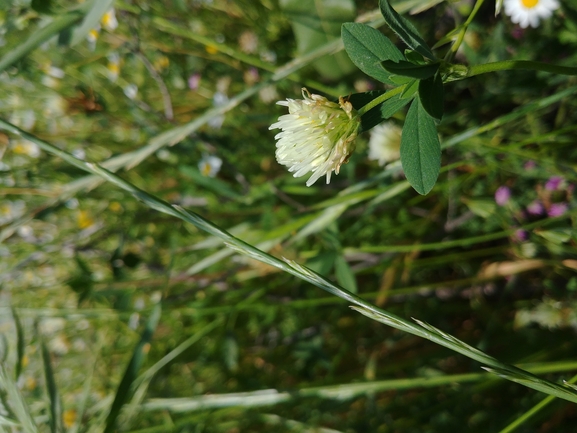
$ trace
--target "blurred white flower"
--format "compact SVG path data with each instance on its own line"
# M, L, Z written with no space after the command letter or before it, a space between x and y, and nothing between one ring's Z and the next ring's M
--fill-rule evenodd
M87 35L87 39L90 51L95 51L96 43L98 39L100 31L100 27L99 25L95 28L90 30L88 34Z
M66 319L59 317L48 317L42 319L38 325L38 329L41 334L45 336L50 336L55 334L58 332L63 330L66 324Z
M279 96L275 86L274 85L270 85L263 88L259 91L259 97L264 104L268 104L276 100L278 100Z
M115 30L118 26L118 22L116 16L114 8L112 8L106 12L103 16L101 20L102 28L103 26L106 30L111 31Z
M227 95L217 90L213 96L213 103L214 107L221 107L225 105L230 101ZM220 129L225 119L225 115L218 115L211 118L208 122L209 126L215 129Z
M372 129L370 133L368 159L378 161L378 164L381 166L399 159L400 157L400 151L401 135L402 129L393 122L383 122Z
M29 109L25 110L20 110L14 111L10 118L10 122L19 127L25 130L31 130L34 126L36 122L36 116L33 110Z
M118 53L112 53L108 56L107 73L108 77L110 81L115 82L118 78L120 70L120 57Z
M19 139L12 142L11 146L12 150L15 154L25 155L34 158L40 157L40 149L38 145L32 142L23 139Z
M248 54L256 54L258 47L258 43L259 41L257 35L253 32L249 30L242 32L239 38L239 44L241 51L242 51Z
M559 6L558 0L504 0L504 6L505 14L511 17L511 21L520 25L520 27L525 28L529 26L536 28L539 24L540 19L548 19Z
M215 177L220 170L223 162L222 159L212 155L203 155L203 156L198 165L199 170L202 175L209 177Z
M2 200L0 204L0 225L10 222L17 219L24 214L25 210L25 202L21 200L13 201L6 200Z
M47 98L45 102L45 106L44 113L46 117L57 117L61 116L65 114L67 104L65 99L58 94L54 93Z
M134 100L136 97L138 92L138 88L136 84L127 84L123 89L124 94L130 99Z
M303 100L287 99L276 104L288 107L289 114L280 116L277 122L270 126L269 129L282 129L280 133L276 134L276 158L279 163L288 167L290 172L294 172L294 178L313 172L305 185L310 186L326 174L326 184L330 182L332 172L339 173L341 165L347 162L350 155L354 148L354 142L360 127L360 119L350 102L340 98L338 103L332 102L320 95L310 94L308 89L302 88Z

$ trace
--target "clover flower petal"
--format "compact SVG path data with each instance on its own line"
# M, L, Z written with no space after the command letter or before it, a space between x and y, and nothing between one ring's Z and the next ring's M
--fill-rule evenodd
M332 102L322 96L310 93L307 89L302 88L303 100L287 99L276 104L288 107L289 114L280 116L277 122L271 125L268 129L281 129L280 133L276 134L276 158L279 163L288 167L290 173L294 173L294 177L300 177L312 171L312 174L305 184L309 187L326 174L326 184L330 182L332 172L339 173L341 165L347 162L354 148L354 142L360 127L360 118L350 103L343 98L339 98L339 103Z

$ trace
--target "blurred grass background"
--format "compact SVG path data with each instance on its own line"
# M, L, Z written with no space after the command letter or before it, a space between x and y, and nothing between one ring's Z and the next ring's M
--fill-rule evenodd
M569 380L575 371L577 264L574 202L576 125L575 79L527 71L502 72L446 85L445 117L439 127L445 149L439 182L427 197L409 189L395 162L383 168L367 158L369 133L360 137L350 161L329 185L304 186L305 180L292 178L274 159L274 133L267 129L284 111L273 102L299 97L301 87L332 97L380 87L350 66L344 52L328 58L313 53L315 49L337 50L340 23L358 18L369 23L379 19L374 1L304 2L265 0L170 0L110 2L84 34L62 31L0 73L0 117L85 160L99 162L146 191L193 211L275 256L297 260L396 315L425 321L506 362L519 364L554 381ZM477 363L421 339L390 329L351 310L348 304L267 265L240 256L196 228L145 207L133 197L41 151L35 144L0 132L0 328L2 332L2 427L7 431L101 431L113 413L118 431L175 432L299 431L356 432L499 431L528 412L545 395L482 373ZM456 60L470 64L509 59L527 59L575 65L577 10L568 4L537 29L519 30L488 1L471 27ZM77 3L13 1L0 5L1 58L17 50L33 33L66 15ZM431 45L467 17L473 3L395 2L397 10L416 13L411 19ZM577 411L571 402L553 401L515 431L573 432ZM8 420L27 418L37 427L11 427Z

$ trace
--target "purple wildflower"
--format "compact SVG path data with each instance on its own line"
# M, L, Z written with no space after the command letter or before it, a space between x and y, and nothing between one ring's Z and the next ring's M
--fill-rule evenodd
M550 207L547 213L549 217L557 217L562 215L567 212L568 208L568 207L567 203L553 203Z
M536 168L537 165L535 161L531 160L528 160L524 165L524 169L527 170L531 170L535 168Z
M516 231L514 236L517 241L522 242L526 241L528 239L529 235L527 231L526 230L518 229Z
M201 78L201 76L199 73L195 73L191 75L190 75L188 79L188 85L190 90L197 90L199 86Z
M558 190L564 179L560 176L553 176L546 182L545 186L545 190L553 191Z
M509 200L511 196L511 190L506 186L501 186L496 190L495 195L495 200L498 206L505 206Z
M527 206L527 212L531 215L542 215L545 211L545 209L543 205L540 201L536 200L535 200Z

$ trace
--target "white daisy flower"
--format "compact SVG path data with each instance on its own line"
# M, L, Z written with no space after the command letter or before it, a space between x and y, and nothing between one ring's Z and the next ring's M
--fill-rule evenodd
M371 160L376 160L380 166L399 159L400 157L400 147L402 130L399 126L392 122L383 122L372 129L370 134L369 145L369 151L368 158Z
M115 82L118 78L120 71L120 57L118 53L112 53L108 55L107 74L110 81Z
M214 177L217 175L221 168L223 161L218 157L204 154L202 158L198 165L199 170L203 176Z
M302 88L303 100L297 100L289 99L277 102L278 105L287 106L290 114L280 116L277 122L268 128L283 130L276 135L276 158L279 163L288 167L290 172L294 172L294 177L300 177L310 172L314 173L305 184L311 187L321 176L326 175L326 183L329 183L333 170L337 175L342 164L346 163L351 153L354 149L354 142L360 127L360 119L350 102L346 101L341 97L338 103L332 102L320 95L310 94L308 89Z
M103 16L101 20L102 26L109 31L113 31L118 27L118 23L115 12L114 8L113 8L109 10L103 15Z
M131 83L131 84L126 85L123 89L124 94L130 99L134 100L136 97L138 93L138 86L135 84Z
M559 6L558 0L504 0L504 6L505 14L511 17L511 21L520 25L520 27L525 28L529 26L536 28L539 24L540 19L548 19Z

